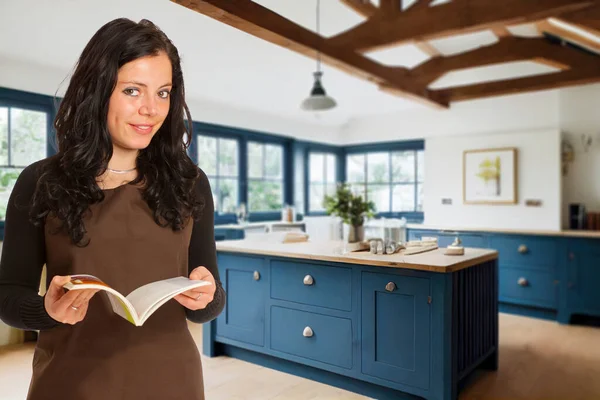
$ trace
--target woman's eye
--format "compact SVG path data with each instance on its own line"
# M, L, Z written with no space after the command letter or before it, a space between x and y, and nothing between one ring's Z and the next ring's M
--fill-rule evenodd
M164 99L167 99L170 95L170 91L165 90L160 92L159 91L159 96Z
M139 89L131 88L127 88L122 92L130 96L137 95L139 91L137 90Z

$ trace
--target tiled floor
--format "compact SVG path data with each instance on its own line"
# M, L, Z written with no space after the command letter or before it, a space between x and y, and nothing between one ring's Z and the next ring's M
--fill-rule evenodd
M563 326L553 322L501 314L500 321L500 369L496 372L482 371L476 374L460 395L460 399L527 399L594 400L600 399L600 329L580 326ZM329 386L227 357L203 358L203 366L207 400L282 400L367 399L362 396ZM0 399L5 400L21 400L25 398L30 377L33 344L0 348ZM201 326L190 324L190 329L200 347L202 340Z

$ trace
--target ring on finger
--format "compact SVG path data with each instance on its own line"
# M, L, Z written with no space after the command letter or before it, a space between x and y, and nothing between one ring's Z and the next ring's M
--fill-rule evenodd
M197 297L196 296L195 300L199 300L202 295L202 293L199 293Z
M79 309L79 307L74 306L70 306L73 310L78 311Z

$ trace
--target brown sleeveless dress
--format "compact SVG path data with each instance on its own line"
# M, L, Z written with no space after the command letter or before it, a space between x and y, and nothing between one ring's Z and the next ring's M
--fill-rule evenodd
M99 292L91 299L85 320L73 325L61 325L53 329L40 331L33 362L33 373L28 400L97 400L174 399L197 400L204 399L201 361L198 349L188 329L185 308L173 299L160 308L140 327L135 326L113 312L106 294ZM188 276L188 250L193 224L189 222L184 230L176 232L169 228L162 228L155 223L150 209L143 199L139 187L124 185L113 189L105 190L105 200L91 206L92 213L83 219L91 242L87 247L75 247L65 234L51 234L57 222L49 219L45 226L47 280L55 275L88 274L96 275L117 290L126 295L141 285L155 281L177 276Z

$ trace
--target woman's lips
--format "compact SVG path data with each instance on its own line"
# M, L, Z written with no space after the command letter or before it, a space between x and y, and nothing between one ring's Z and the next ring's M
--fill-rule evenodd
M148 134L152 132L153 125L141 125L129 124L135 131L141 134Z

